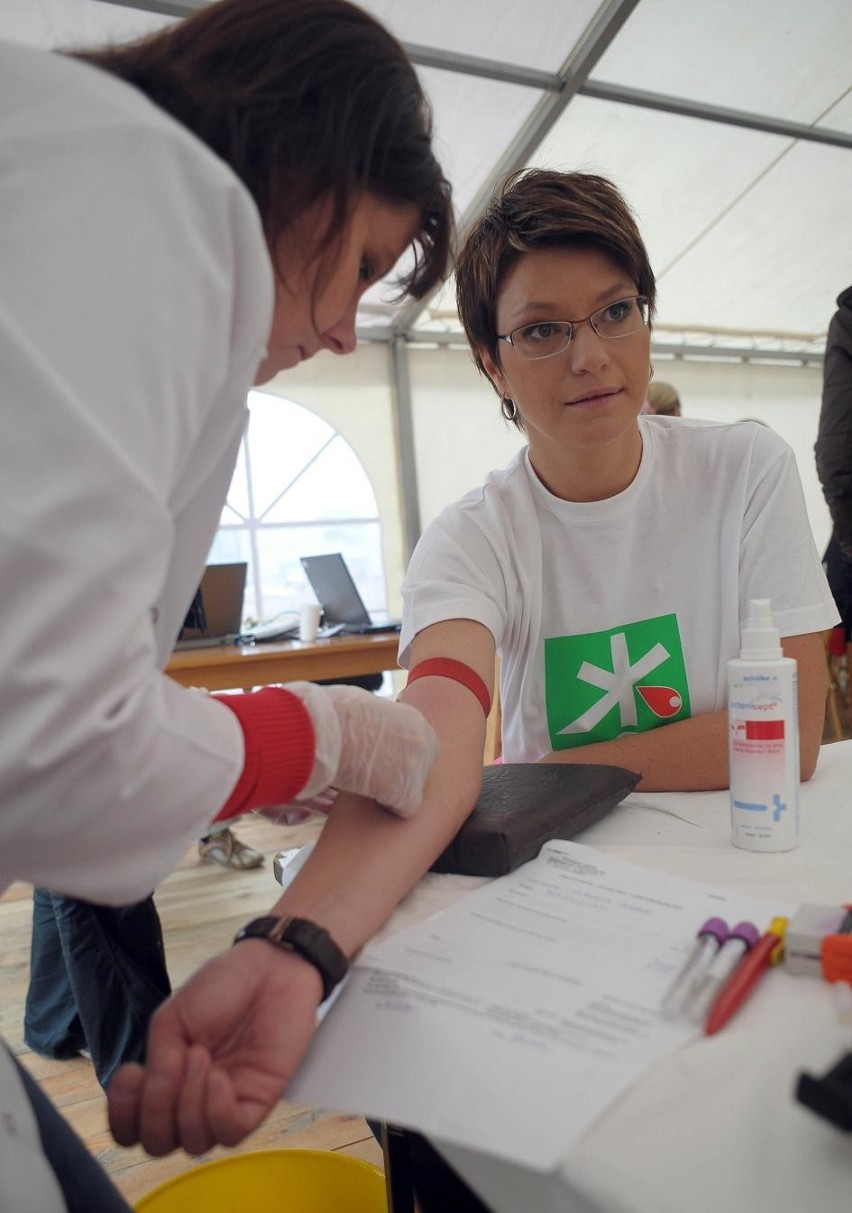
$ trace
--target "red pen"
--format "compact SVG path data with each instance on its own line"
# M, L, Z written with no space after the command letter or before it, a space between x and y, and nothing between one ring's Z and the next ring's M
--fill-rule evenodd
M720 992L711 1008L704 1029L705 1035L711 1035L719 1031L734 1015L766 970L779 962L783 953L784 937L789 920L783 917L776 917L771 922L767 931L744 956Z

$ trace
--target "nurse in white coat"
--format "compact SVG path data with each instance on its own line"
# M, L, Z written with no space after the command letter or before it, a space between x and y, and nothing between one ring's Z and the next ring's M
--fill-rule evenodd
M0 265L0 405L3 423L0 542L3 624L0 634L0 889L16 878L87 900L122 903L147 895L211 820L310 795L329 784L342 789L321 862L269 909L290 949L251 937L201 972L185 1001L179 993L155 1017L148 1068L121 1071L113 1086L113 1124L123 1142L142 1138L154 1151L235 1142L260 1123L312 1037L317 1004L419 871L382 883L366 861L352 863L353 839L413 826L436 748L435 734L418 711L355 690L298 685L227 698L185 691L162 673L214 536L246 420L247 390L321 351L351 352L357 300L409 248L416 254L402 290L420 296L445 273L451 224L448 186L431 150L430 117L414 71L398 44L371 18L340 0L223 0L138 45L71 57L0 45ZM43 1095L24 1088L9 1055L0 1047L0 1208L22 1210L123 1208L119 1195L89 1172Z

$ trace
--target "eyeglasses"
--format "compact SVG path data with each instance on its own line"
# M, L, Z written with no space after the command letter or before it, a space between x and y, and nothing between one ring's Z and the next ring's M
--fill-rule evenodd
M598 336L605 339L623 338L632 335L647 326L649 317L648 301L645 297L636 296L619 300L606 305L589 316L577 321L542 321L517 328L507 335L498 335L498 340L511 344L521 358L528 360L544 359L560 354L568 348L577 327L587 322Z

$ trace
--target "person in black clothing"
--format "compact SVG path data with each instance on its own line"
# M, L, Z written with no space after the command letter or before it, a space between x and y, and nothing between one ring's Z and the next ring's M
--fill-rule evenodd
M852 643L852 285L841 293L837 300L837 310L830 323L825 354L822 402L815 450L817 471L832 518L833 532L824 556L824 564L830 587L842 619L847 646Z

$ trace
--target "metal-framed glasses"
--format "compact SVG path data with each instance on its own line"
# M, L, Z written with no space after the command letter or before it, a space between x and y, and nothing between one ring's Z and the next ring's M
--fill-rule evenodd
M528 360L544 359L564 352L568 347L577 328L587 321L598 336L605 339L623 338L634 334L648 325L649 311L647 298L640 296L634 296L611 302L585 318L575 321L551 320L538 322L518 327L506 335L498 335L498 340L511 344L521 358Z

